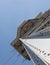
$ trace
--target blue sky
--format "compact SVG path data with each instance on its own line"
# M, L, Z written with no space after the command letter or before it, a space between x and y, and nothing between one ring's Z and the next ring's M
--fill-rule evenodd
M17 27L25 20L30 19L36 17L36 15L40 12L44 12L50 8L50 0L0 0L0 65L22 65L20 64L25 65L32 65L34 64L30 61L27 61L26 59L26 61L22 63L22 61L25 59L21 56L17 57L18 53L19 54L13 47L12 48L10 44L12 40L16 37L17 31Z

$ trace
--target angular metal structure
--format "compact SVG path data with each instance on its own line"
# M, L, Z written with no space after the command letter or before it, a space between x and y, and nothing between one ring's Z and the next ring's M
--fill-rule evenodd
M12 40L14 41L10 44L22 55L25 59L32 60L34 64L35 65L50 65L50 42L49 44L50 40L50 8L49 10L44 13L45 14L39 13L38 16L36 18L25 21L19 26L17 33L17 38L16 36L15 40ZM45 42L45 40L46 40L46 41ZM47 43L48 43L48 44L47 45Z
M42 15L42 13L39 13L36 17L35 19L32 19L25 21L18 27L17 36L12 42L11 44L22 56L26 59L30 60L30 58L22 44L22 42L18 39L26 36L27 36L27 35L30 31L35 25L41 17Z
M23 43L23 45L27 52L29 56L35 65L40 65L38 64L43 65L50 65L50 27L48 27L40 31L35 33L36 34L32 33L34 34L30 37L27 37L27 39L20 39Z

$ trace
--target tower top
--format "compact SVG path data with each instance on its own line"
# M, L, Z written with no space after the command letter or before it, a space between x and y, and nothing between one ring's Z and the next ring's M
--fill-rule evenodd
M30 19L23 22L18 28L17 32L17 36L11 43L11 44L22 56L26 59L30 60L30 58L22 43L19 39L20 38L26 38L34 33L35 33L49 26L50 26L50 10L49 10L44 13L45 14L39 13L34 19Z

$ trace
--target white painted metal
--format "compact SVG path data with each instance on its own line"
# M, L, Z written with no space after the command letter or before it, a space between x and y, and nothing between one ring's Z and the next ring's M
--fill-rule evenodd
M34 61L33 55L37 56L37 58L40 60L40 65L50 65L50 38L49 39L20 39L24 43L24 45L27 51L27 50L32 60L33 61L35 62L35 65L38 65L39 64ZM44 64L42 64L43 62ZM29 51L31 51L29 52ZM30 53L31 52L31 53ZM32 54L32 55L31 54ZM40 59L41 59L41 60Z

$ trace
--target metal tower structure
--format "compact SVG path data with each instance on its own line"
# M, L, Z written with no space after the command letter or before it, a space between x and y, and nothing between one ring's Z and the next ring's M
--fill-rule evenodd
M32 60L33 64L36 65L50 65L50 9L44 13L41 13L41 12L33 19L26 20L18 27L17 36L12 42L11 44L23 57L27 60Z

